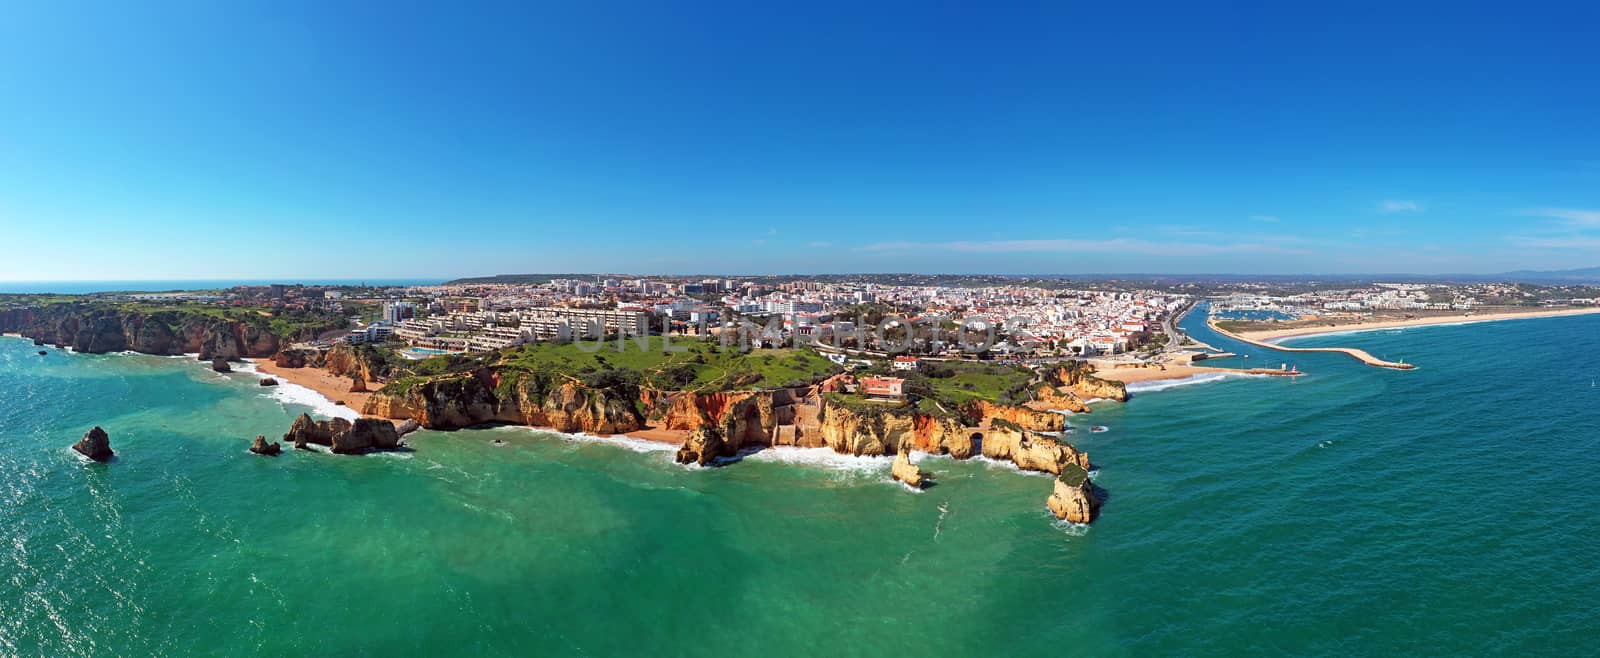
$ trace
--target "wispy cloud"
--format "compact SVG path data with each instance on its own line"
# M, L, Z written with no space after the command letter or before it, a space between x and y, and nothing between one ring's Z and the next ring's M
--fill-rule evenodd
M808 243L808 247L819 248L832 247L832 242L820 241L813 241Z
M1508 240L1516 247L1531 249L1565 249L1588 250L1600 250L1600 237L1594 237L1569 235L1558 237L1510 236Z
M1254 221L1272 223L1276 223L1280 221L1279 217L1271 215L1254 215L1249 218Z
M884 242L859 247L858 250L876 252L907 251L949 251L969 253L1057 253L1084 252L1159 255L1191 255L1249 253L1267 253L1300 254L1308 251L1265 242L1233 243L1180 242L1161 242L1133 239L1091 240L1061 239L925 242Z
M1600 227L1600 210L1594 210L1563 208L1532 208L1519 213L1528 216L1560 220L1572 226L1585 227Z
M1424 208L1422 203L1411 200L1387 199L1379 202L1378 207L1379 212L1388 213L1402 213L1421 212Z

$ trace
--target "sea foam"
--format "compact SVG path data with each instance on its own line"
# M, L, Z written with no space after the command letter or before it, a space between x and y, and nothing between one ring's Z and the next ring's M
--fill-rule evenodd
M667 442L653 441L622 435L602 436L583 433L566 433L548 429L528 427L527 430L536 433L555 435L566 441L575 442L604 444L627 449L634 452L645 453L675 451L677 446Z
M313 415L350 420L356 420L362 416L359 412L344 405L336 405L333 401L312 389L280 379L277 386L267 387L264 395L273 399L284 405L298 405L310 408ZM234 371L252 376L259 380L270 376L257 371L254 363L246 362L234 366Z
M1184 378L1130 383L1126 385L1126 390L1130 393L1153 392L1184 386L1216 382L1235 377L1249 377L1248 373L1227 373L1215 372L1190 376Z

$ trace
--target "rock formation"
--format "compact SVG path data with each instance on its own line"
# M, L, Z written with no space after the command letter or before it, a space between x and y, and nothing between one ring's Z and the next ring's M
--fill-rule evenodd
M1087 400L1104 399L1125 402L1128 398L1125 386L1122 382L1102 379L1094 376L1095 366L1089 363L1072 361L1045 372L1044 382L1035 393L1034 400L1038 405L1048 409L1057 409L1081 413L1091 412Z
M231 372L231 367L227 360L219 357L211 360L211 369L216 372L223 373Z
M108 434L99 425L86 432L83 436L73 447L76 451L94 461L103 462L108 461L115 455L110 446Z
M281 452L281 444L278 442L267 442L264 436L258 435L255 439L250 448L251 453L268 456L278 456Z
M383 381L388 374L388 366L376 349L367 345L355 345L340 343L319 356L320 358L306 358L307 365L315 365L319 360L321 366L335 376L359 377L365 382Z
M398 437L403 437L420 429L420 425L414 420L406 420L397 427L396 432Z
M481 370L476 372L444 376L417 382L406 381L379 390L368 399L363 414L399 420L410 419L429 429L450 429L499 422L552 428L562 432L584 432L609 435L633 431L645 427L644 419L636 403L638 391L620 387L590 387L575 381L549 382L530 376L502 379L515 376Z
M37 354L41 356L49 355L47 354L50 353L46 350L39 350Z
M359 418L353 422L339 418L323 421L315 421L307 414L302 414L291 425L283 440L292 443L296 448L305 449L310 445L320 445L331 448L335 454L358 454L372 450L391 450L399 447L399 436L393 424L385 420L372 418Z
M275 378L269 377L264 377L259 382L259 386L266 387L276 386L280 384Z
M334 435L348 431L351 425L349 421L339 418L322 421L313 420L308 414L302 414L296 419L283 437L283 441L293 444L296 448L304 449L311 445L332 446Z
M1067 467L1055 480L1053 492L1046 501L1048 507L1058 519L1074 523L1089 523L1095 518L1101 503L1094 494L1092 485L1084 469L1075 464Z
M366 381L359 373L353 373L351 376L351 384L349 392L354 393L358 393L367 392Z
M694 464L702 466L711 465L723 452L724 448L720 430L713 426L702 426L692 431L675 455L675 462L682 464Z
M892 478L914 488L923 488L926 484L928 479L918 466L910 461L910 443L903 443L891 467L891 474Z
M1065 426L1065 417L1061 414L1050 411L1043 411L1017 406L1001 405L982 400L975 400L969 404L968 414L978 424L992 423L997 420L1008 422L1026 430L1040 432L1060 432Z
M72 348L79 353L105 353L129 350L146 354L171 355L197 352L206 362L217 357L228 359L270 356L278 351L279 339L271 333L264 317L259 324L230 320L202 314L171 311L150 312L109 308L86 303L74 303L0 310L0 331L19 333L40 343Z
M1087 470L1089 466L1087 454L1078 450L1074 446L1049 437L1036 435L1014 427L994 427L984 435L982 442L982 454L988 458L1011 462L1021 469L1060 474L1069 464Z
M316 350L298 349L279 351L272 358L274 365L281 368L292 368L319 367L323 362L322 353Z
M925 486L929 477L909 462L911 449L965 459L978 454L1015 464L1018 468L1059 475L1070 466L1087 470L1089 457L1070 444L1039 433L1065 430L1065 418L1059 413L977 401L951 409L852 403L824 393L820 385L757 391L712 392L662 391L621 383L594 386L565 375L542 375L492 367L464 373L397 380L370 395L362 412L368 415L408 421L409 425L432 429L451 429L498 422L553 428L558 431L615 434L645 428L646 416L653 427L689 433L673 457L679 463L713 466L750 449L770 446L823 447L849 455L896 455L897 466L890 470L899 479Z
M353 422L347 431L333 434L331 444L332 452L339 454L359 454L372 450L392 450L399 446L398 434L394 425L386 420L370 418L359 418Z

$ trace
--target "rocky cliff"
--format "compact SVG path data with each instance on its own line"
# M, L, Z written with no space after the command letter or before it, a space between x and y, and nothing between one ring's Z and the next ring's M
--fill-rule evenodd
M1125 386L1122 382L1107 380L1094 376L1095 366L1085 362L1068 362L1044 373L1044 382L1034 394L1034 406L1046 409L1070 411L1074 413L1090 413L1087 400L1102 399L1126 401L1128 397Z
M1070 389L1072 393L1083 399L1105 399L1123 402L1129 398L1124 383L1105 379L1094 376L1095 366L1085 362L1070 362L1048 371L1045 376L1046 383L1058 387Z
M204 360L270 356L278 351L280 342L264 325L228 320L198 313L163 311L150 313L99 307L86 304L59 304L36 308L8 309L0 312L0 331L18 333L33 339L87 353L130 351L161 355L196 353Z
M453 429L494 422L500 422L552 428L558 431L614 434L643 429L644 419L635 403L638 393L625 387L590 387L573 380L555 381L513 372L503 373L485 369L467 373L435 377L419 381L402 380L371 395L362 413L392 419L410 419L429 429Z
M390 374L391 368L377 349L369 345L354 345L339 343L317 358L308 359L336 376L358 377L364 382L384 382Z
M1046 505L1058 519L1074 523L1090 523L1098 513L1101 502L1096 496L1086 471L1074 464L1065 469L1055 480L1052 494L1047 498Z
M996 421L1003 421L1030 431L1043 432L1059 432L1065 428L1065 418L1062 414L1023 407L996 404L981 400L976 400L968 404L967 415L975 420L975 424L984 425L992 424Z

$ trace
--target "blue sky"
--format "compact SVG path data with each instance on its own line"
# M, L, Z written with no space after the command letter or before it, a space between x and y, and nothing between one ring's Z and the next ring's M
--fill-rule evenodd
M455 276L515 272L1233 272L1238 273L1479 272L1600 265L1600 10L1593 3L1249 4L1051 2L998 8L977 3L789 3L511 3L398 9L387 3L39 3L8 3L0 37L0 280Z

